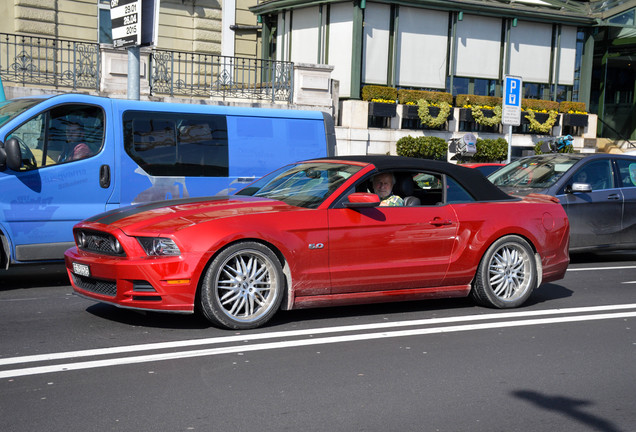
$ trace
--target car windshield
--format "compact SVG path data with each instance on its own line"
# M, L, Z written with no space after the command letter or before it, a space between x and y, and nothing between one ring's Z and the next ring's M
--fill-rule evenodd
M500 169L487 177L496 186L503 187L547 188L551 186L568 170L576 163L579 159L566 156L565 154L555 154L547 156L536 156L520 159Z
M307 162L284 167L260 179L238 192L237 195L245 195L268 198L282 201L288 204L301 207L314 208L318 207L324 200L350 177L363 167L344 164L317 162Z
M43 101L43 99L15 99L17 100L12 100L0 102L0 126L35 105Z

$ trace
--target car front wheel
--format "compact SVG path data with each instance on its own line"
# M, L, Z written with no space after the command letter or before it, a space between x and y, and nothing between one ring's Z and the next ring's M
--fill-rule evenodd
M527 241L517 236L507 236L499 239L490 246L483 257L476 273L471 293L473 298L480 304L491 307L500 308L511 308L518 307L526 301L536 287L538 279L536 260L532 249Z
M231 329L249 329L258 327L264 324L276 313L282 300L285 283L281 265L275 254L264 245L254 242L243 242L231 246L224 250L213 260L206 273L202 284L200 300L203 313L207 319L216 325Z

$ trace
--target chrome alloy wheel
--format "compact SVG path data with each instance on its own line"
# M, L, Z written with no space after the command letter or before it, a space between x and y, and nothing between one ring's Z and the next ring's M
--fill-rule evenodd
M278 286L280 282L272 260L260 251L253 249L242 249L232 254L219 266L214 283L216 297L223 313L233 320L247 323L257 320L271 310L276 301L279 294Z
M489 283L494 294L500 299L504 301L514 300L521 295L527 292L529 287L533 280L533 261L529 255L527 250L514 243L508 243L501 246L492 256L489 263Z

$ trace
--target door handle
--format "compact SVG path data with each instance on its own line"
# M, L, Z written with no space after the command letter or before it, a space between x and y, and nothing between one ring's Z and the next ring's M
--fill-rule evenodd
M99 180L100 186L105 189L109 187L111 183L110 170L110 166L105 164L100 167Z
M452 221L447 219L445 220L438 217L435 218L428 223L435 226L442 226L451 225L452 223Z
M620 198L618 194L611 194L609 195L608 195L607 199L610 200L619 200Z

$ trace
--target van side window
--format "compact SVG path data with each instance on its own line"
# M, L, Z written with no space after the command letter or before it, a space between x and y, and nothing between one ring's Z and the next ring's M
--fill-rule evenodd
M190 176L225 177L229 175L229 156L226 117L222 115L202 114L185 114L138 111L126 111L123 116L124 138L124 147L127 154L147 173L154 176Z
M86 105L63 105L49 110L32 118L12 132L7 138L17 138L22 156L22 170L29 170L87 158L96 154L101 150L104 140L104 114L100 107Z

